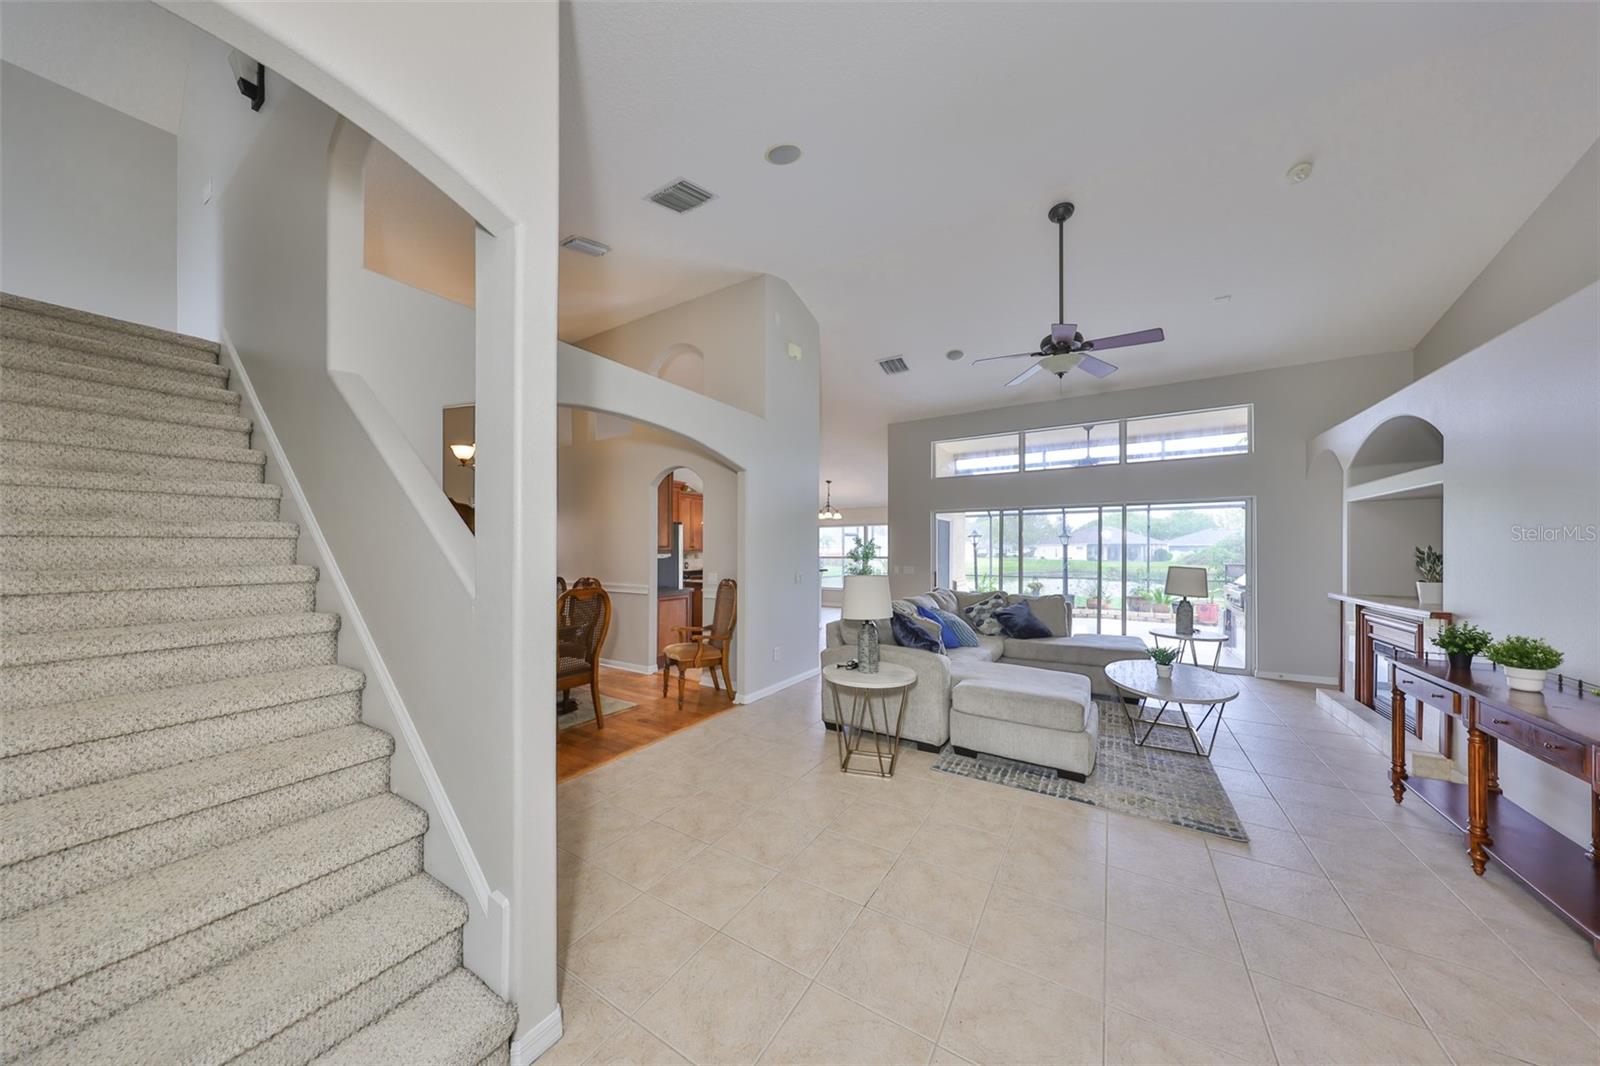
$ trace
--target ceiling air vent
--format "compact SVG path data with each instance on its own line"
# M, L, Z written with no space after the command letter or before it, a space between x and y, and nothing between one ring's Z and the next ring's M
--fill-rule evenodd
M683 213L702 205L714 198L714 194L695 184L684 179L680 179L655 191L647 198L651 201L679 213Z
M878 366L887 375L894 375L906 372L910 369L903 357L897 356L878 361Z

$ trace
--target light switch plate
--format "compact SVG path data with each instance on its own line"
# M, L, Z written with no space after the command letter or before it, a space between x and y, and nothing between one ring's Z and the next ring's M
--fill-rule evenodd
M803 359L804 353L801 346L793 342L788 342L787 347L787 353L792 360L799 361Z

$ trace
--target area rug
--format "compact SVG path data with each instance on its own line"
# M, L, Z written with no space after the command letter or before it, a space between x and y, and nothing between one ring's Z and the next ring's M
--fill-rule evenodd
M594 723L594 717L592 699L587 688L569 690L570 694L577 706L574 710L559 714L556 719L558 732L587 723ZM607 717L632 709L638 704L602 694L602 714Z
M1135 744L1129 721L1121 703L1098 701L1100 726L1096 767L1087 781L1081 783L1057 777L1053 769L990 755L964 756L947 747L933 766L935 770L1056 797L1240 841L1249 840L1235 810L1209 759L1187 752L1166 749L1189 745L1188 733L1180 726L1157 725L1146 748Z

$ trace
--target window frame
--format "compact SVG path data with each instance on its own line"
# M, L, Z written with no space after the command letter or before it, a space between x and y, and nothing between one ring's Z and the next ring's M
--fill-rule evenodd
M837 591L843 588L843 566L847 559L846 553L851 546L850 537L871 536L870 530L879 529L883 531L881 543L884 547L883 553L875 557L874 563L882 566L884 575L890 574L890 558L887 548L889 541L889 524L885 521L858 523L828 523L818 525L819 539L818 547L819 585L824 590ZM840 542L840 555L826 555L821 550L821 536L828 530L838 531ZM828 583L830 579L820 572L826 567L825 561L837 561L841 572L836 585Z
M929 443L930 476L933 480L1049 473L1117 465L1141 465L1202 459L1226 459L1254 454L1256 441L1254 403L1250 401L1129 416L1096 422L1020 428L1016 430L937 439ZM1242 450L1193 455L1131 459L1128 454L1129 428L1131 423L1242 409L1245 413L1245 444ZM1117 426L1117 456L1115 460L1071 466L1028 467L1028 434L1038 434L1111 424L1113 420ZM938 451L941 445L954 445L969 441L999 440L1008 437L1015 437L1016 469L966 473L940 473Z

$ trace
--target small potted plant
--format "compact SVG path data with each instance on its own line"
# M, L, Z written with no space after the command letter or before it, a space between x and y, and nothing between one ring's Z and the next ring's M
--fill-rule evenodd
M1414 557L1415 567L1420 579L1415 584L1420 607L1442 607L1442 591L1443 561L1442 555L1431 544L1426 547L1419 546L1415 547Z
M1174 664L1179 660L1181 653L1181 648L1172 648L1162 647L1150 649L1148 653L1150 658L1154 661L1157 675L1161 678L1171 678Z
M1563 663L1563 655L1542 639L1514 635L1490 644L1486 650L1486 655L1505 671L1508 688L1519 691L1538 692L1543 690L1547 672Z
M1473 657L1491 646L1494 637L1486 630L1466 621L1442 626L1431 642L1446 653L1451 671L1470 671Z

